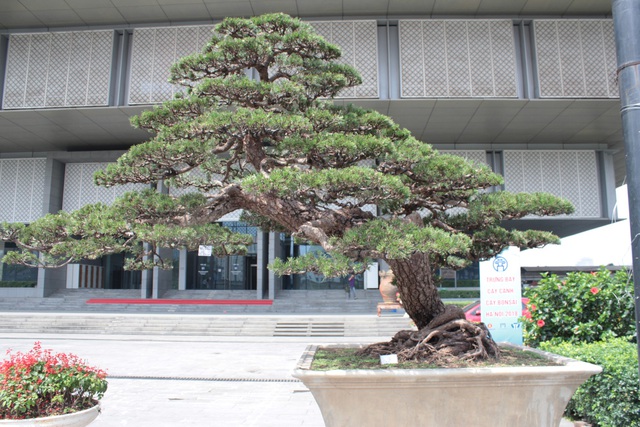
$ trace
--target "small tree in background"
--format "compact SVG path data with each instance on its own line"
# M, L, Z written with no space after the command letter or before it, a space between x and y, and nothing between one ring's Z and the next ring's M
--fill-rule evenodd
M131 183L163 183L174 188L189 188L190 193L177 197L150 191L128 193L112 206L90 205L76 212L45 216L28 226L4 224L2 238L15 242L26 251L11 253L5 261L30 265L54 265L126 251L135 254L128 268L147 268L170 263L160 257L160 248L186 248L193 250L204 244L213 245L217 256L241 252L252 239L233 233L215 224L223 215L243 208L244 219L267 230L279 230L292 234L296 239L320 245L328 255L311 255L275 263L270 267L282 275L313 271L331 277L364 270L371 259L383 259L393 269L405 309L425 337L432 334L431 342L415 351L415 339L396 339L393 345L404 344L412 350L400 350L400 357L426 357L436 344L450 354L480 358L498 354L484 327L465 322L461 310L446 309L435 286L438 268L462 268L477 260L493 257L508 245L531 248L557 242L557 237L548 232L508 230L500 222L529 215L569 214L573 209L569 203L547 194L511 194L501 191L484 191L502 185L502 178L483 165L439 153L378 112L351 106L334 106L330 100L343 89L360 84L360 77L352 67L339 63L340 50L316 34L310 25L279 13L247 19L225 19L201 53L185 57L171 68L171 82L185 87L185 94L137 117L131 122L155 135L147 142L134 146L115 163L95 176L96 184L107 186ZM370 206L377 206L378 215L371 214ZM28 251L44 254L39 258Z

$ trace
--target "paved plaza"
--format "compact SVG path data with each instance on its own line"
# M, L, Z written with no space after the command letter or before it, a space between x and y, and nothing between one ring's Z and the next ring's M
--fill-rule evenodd
M51 348L57 352L72 352L86 359L88 363L108 370L109 388L102 402L102 413L92 425L96 427L130 426L135 427L193 426L318 427L324 426L321 414L311 394L304 385L290 375L304 349L310 342L319 343L354 342L353 338L283 338L249 337L103 336L52 335L10 334L2 333L0 337L0 351L3 355L8 348L27 352L35 341L40 340L45 348ZM363 337L357 341L363 343L379 341L382 337ZM560 427L569 427L574 424L564 420Z
M8 348L27 352L35 340L40 340L45 348L51 348L58 352L72 352L84 358L91 364L106 369L109 377L109 388L102 402L102 413L92 425L97 427L124 426L146 427L177 426L323 426L322 416L310 393L302 384L289 375L307 344L308 339L291 339L281 340L246 337L238 338L204 338L111 337L101 338L70 336L5 336L0 336L0 351L3 355Z

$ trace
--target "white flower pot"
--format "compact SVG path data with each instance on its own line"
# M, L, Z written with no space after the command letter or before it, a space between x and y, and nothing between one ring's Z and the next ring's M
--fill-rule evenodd
M85 410L63 415L52 416L48 417L36 418L20 420L0 420L0 427L10 426L23 427L38 427L42 426L51 427L83 427L88 425L100 414L100 404Z

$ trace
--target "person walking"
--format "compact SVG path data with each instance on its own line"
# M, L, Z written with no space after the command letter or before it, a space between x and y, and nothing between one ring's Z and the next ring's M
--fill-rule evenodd
M355 288L355 274L352 273L349 277L348 279L349 291L349 298L357 299Z

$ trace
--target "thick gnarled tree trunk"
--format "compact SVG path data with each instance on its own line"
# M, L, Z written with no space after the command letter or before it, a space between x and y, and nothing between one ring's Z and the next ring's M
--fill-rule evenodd
M415 323L418 330L399 331L389 342L371 344L360 351L361 355L374 356L386 354L396 354L401 361L417 360L435 363L446 363L455 359L480 360L499 357L499 348L491 338L488 330L483 323L475 324L466 320L462 309L454 305L445 306L439 295L435 280L435 272L427 253L416 252L405 260L386 260L394 273L396 284L406 311Z
M403 305L407 313L414 321L419 330L429 324L435 317L444 312L445 307L438 293L433 270L427 253L415 253L408 258L403 260L386 260L393 271L395 277L395 281L402 300Z

